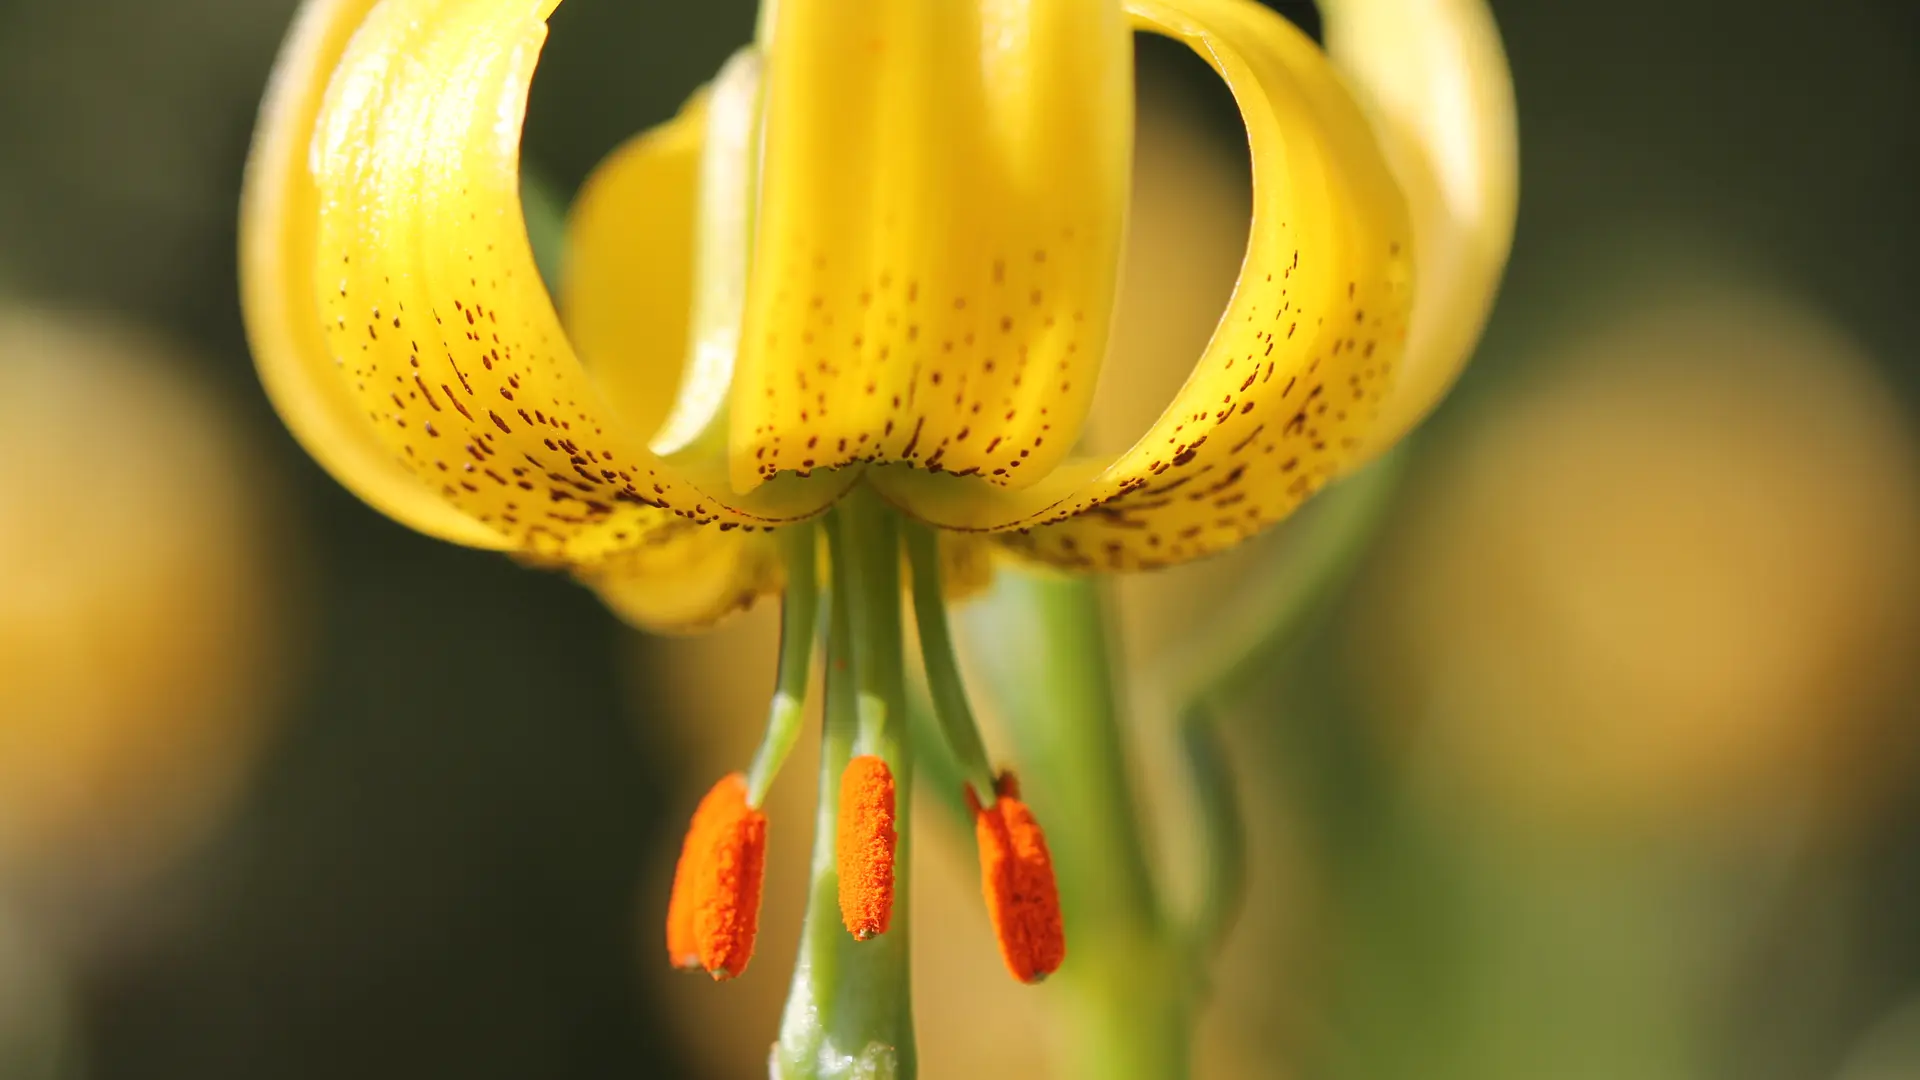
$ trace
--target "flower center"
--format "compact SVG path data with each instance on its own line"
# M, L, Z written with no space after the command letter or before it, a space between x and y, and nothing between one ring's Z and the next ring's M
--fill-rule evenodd
M932 530L906 519L863 484L818 522L782 529L787 576L779 675L765 736L749 770L723 778L695 811L678 867L666 926L670 962L728 979L745 971L755 936L768 826L759 808L796 740L805 711L815 651L824 653L826 678L813 878L799 963L777 1054L815 1061L822 1052L854 1057L871 1045L911 1051L911 1031L901 1003L908 994L907 902L911 793L917 764L973 811L988 910L1005 964L1020 982L1039 982L1065 958L1060 905L1044 837L1008 773L995 778L963 686L948 627L938 538ZM931 708L914 708L907 683L902 603L912 597ZM819 535L826 536L826 559L820 559ZM992 794L985 807L976 793Z

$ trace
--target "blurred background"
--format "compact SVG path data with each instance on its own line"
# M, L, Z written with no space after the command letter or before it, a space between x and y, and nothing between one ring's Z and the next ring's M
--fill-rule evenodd
M1409 448L1385 520L1351 576L1234 699L1225 719L1249 813L1251 891L1201 1032L1198 1075L1343 1080L1913 1080L1920 1077L1920 285L1920 7L1903 0L1496 2L1520 98L1523 192L1517 246L1493 326L1460 388ZM712 777L746 760L771 683L774 627L766 609L700 640L641 639L566 580L415 536L359 504L298 451L256 385L237 313L234 215L248 132L292 0L0 0L0 1078L761 1076L796 941L811 785L804 751L779 789L762 945L749 976L721 988L663 970L657 931L684 816ZM1245 153L1228 99L1198 60L1143 42L1136 208L1119 334L1094 439L1115 442L1144 427L1205 340L1236 272L1247 212ZM752 30L750 3L575 0L559 9L530 110L526 163L565 193L629 133L665 118ZM1051 1076L1053 987L1021 992L1000 971L977 899L969 840L927 814L916 902L923 1050L927 1076ZM1134 739L1154 762L1181 641L1209 633L1208 602L1286 557L1285 535L1229 558L1120 586ZM1155 823L1174 835L1178 782L1140 768ZM1317 33L1310 5L1277 5Z

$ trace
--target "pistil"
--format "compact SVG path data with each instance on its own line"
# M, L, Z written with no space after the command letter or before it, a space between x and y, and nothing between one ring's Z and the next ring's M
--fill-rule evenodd
M777 1080L853 1077L912 1077L915 1072L906 896L893 893L892 881L907 881L911 758L904 722L898 529L896 513L862 488L827 516L831 589L825 719L811 889L800 950L771 1069ZM877 869L886 850L891 850L884 931L862 941L842 907L841 872ZM880 844L877 829L843 825L841 793L850 774L854 791L870 795L883 767L893 784L892 841ZM848 834L874 842L842 844ZM881 805L879 799L855 799L856 804ZM860 896L878 896L878 890L859 889Z
M759 808L798 737L807 694L819 605L816 530L811 524L786 529L782 537L787 563L787 588L783 604L782 642L776 688L766 730L749 773L732 773L718 781L695 810L676 868L666 923L667 948L670 964L685 969L705 968L717 981L741 975L750 961L757 932L766 854L767 820Z
M839 881L839 900L843 923L850 934L862 942L885 932L890 926L895 887L896 793L892 772L883 759L874 755L852 757L841 777L836 858Z

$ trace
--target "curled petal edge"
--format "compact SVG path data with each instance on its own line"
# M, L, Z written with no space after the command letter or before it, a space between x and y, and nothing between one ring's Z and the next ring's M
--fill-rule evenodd
M1363 108L1319 48L1286 20L1251 0L1131 0L1127 7L1137 27L1182 41L1208 60L1235 95L1247 130L1252 158L1253 216L1241 274L1215 334L1176 399L1142 438L1111 463L1072 461L1042 483L1021 493L985 493L947 477L874 469L875 481L908 512L945 528L1002 532L1001 543L1032 559L1076 569L1127 570L1173 564L1224 549L1269 526L1358 459L1398 376L1413 300L1414 240L1408 205Z
M1513 241L1519 186L1517 119L1512 78L1496 23L1484 0L1322 0L1328 51L1374 119L1390 162L1412 209L1420 295L1414 308L1400 384L1386 402L1356 465L1373 458L1401 439L1440 402L1472 355L1490 314Z

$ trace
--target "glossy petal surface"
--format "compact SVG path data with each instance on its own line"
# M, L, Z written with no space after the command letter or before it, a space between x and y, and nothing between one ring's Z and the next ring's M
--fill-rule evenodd
M261 203L282 206L252 223L279 232L259 244L294 268L265 281L248 300L270 327L275 303L299 314L298 286L308 285L323 337L261 354L298 373L285 400L302 409L312 400L349 402L358 414L340 415L319 455L353 488L406 472L461 517L493 531L492 541L555 562L590 563L686 521L760 527L790 515L719 501L673 474L609 405L575 357L532 263L519 202L517 160L526 93L551 5L529 0L385 0L346 38L355 10L324 3L311 14L326 30L295 38L286 77L328 81L315 115L296 108L308 99L289 90L269 111L270 149L311 142L308 176L295 167L262 179ZM310 182L311 202L294 205L271 182L295 191ZM328 78L327 52L344 38L345 45Z
M1323 0L1328 51L1368 108L1412 210L1420 294L1414 309L1400 380L1367 438L1366 457L1395 444L1439 402L1469 359L1488 318L1512 242L1517 205L1518 157L1514 95L1509 68L1493 17L1482 0Z
M560 288L561 310L569 337L596 383L628 429L648 436L657 431L670 412L687 356L697 227L700 171L707 115L704 96L690 103L676 118L632 138L601 162L583 185L568 215L565 267Z
M454 505L511 536L519 547L549 558L583 562L637 542L676 518L752 525L755 519L718 503L671 475L647 449L642 432L627 430L585 373L564 334L532 261L519 203L518 144L528 85L546 29L532 0L384 0L355 35L328 90L314 140L314 171L321 196L316 247L321 305L330 353L380 440Z
M864 462L902 462L972 477L977 488L1025 486L1045 475L1069 450L1093 389L1109 323L1130 168L1132 103L1130 39L1118 0L985 0L972 4L890 0L780 0L769 60L761 213L732 407L732 481L743 490L775 475Z
M785 585L784 569L773 533L726 530L678 521L655 530L647 543L622 550L597 563L574 569L577 577L596 591L607 605L629 623L644 629L667 633L690 633L706 629L729 615L748 607L761 596L778 593Z
M246 328L260 376L279 414L304 448L348 488L380 512L432 536L476 547L506 547L508 538L441 499L436 490L374 437L351 388L331 372L315 288L314 229L320 197L308 167L311 136L329 76L374 0L312 0L302 8L281 51L261 112L248 162L242 201L240 237L241 280Z
M403 523L457 542L514 549L536 563L571 567L632 621L658 628L692 628L779 586L777 562L759 532L780 516L719 502L672 472L645 444L658 413L629 417L621 408L663 410L684 355L690 270L685 252L659 259L665 249L692 243L701 116L697 108L616 156L576 220L574 272L588 339L610 395L580 366L534 267L520 208L517 166L525 97L551 5L527 0L389 0L376 4L312 0L288 39L250 161L243 233L246 312L264 382L304 444L342 482ZM657 257L606 268L608 244L637 237ZM632 291L617 314L601 300L609 280ZM597 188L617 189L618 198L593 198Z
M1226 548L1281 518L1355 457L1395 376L1412 299L1411 239L1407 208L1361 110L1319 49L1287 21L1250 0L1135 0L1128 7L1142 27L1182 40L1208 59L1232 89L1246 123L1252 155L1254 214L1240 279L1214 336L1176 399L1141 440L1104 469L1070 466L1039 489L991 506L948 484L920 483L902 500L914 513L959 528L1019 528L1006 542L1034 557L1073 568L1130 569L1174 563Z

